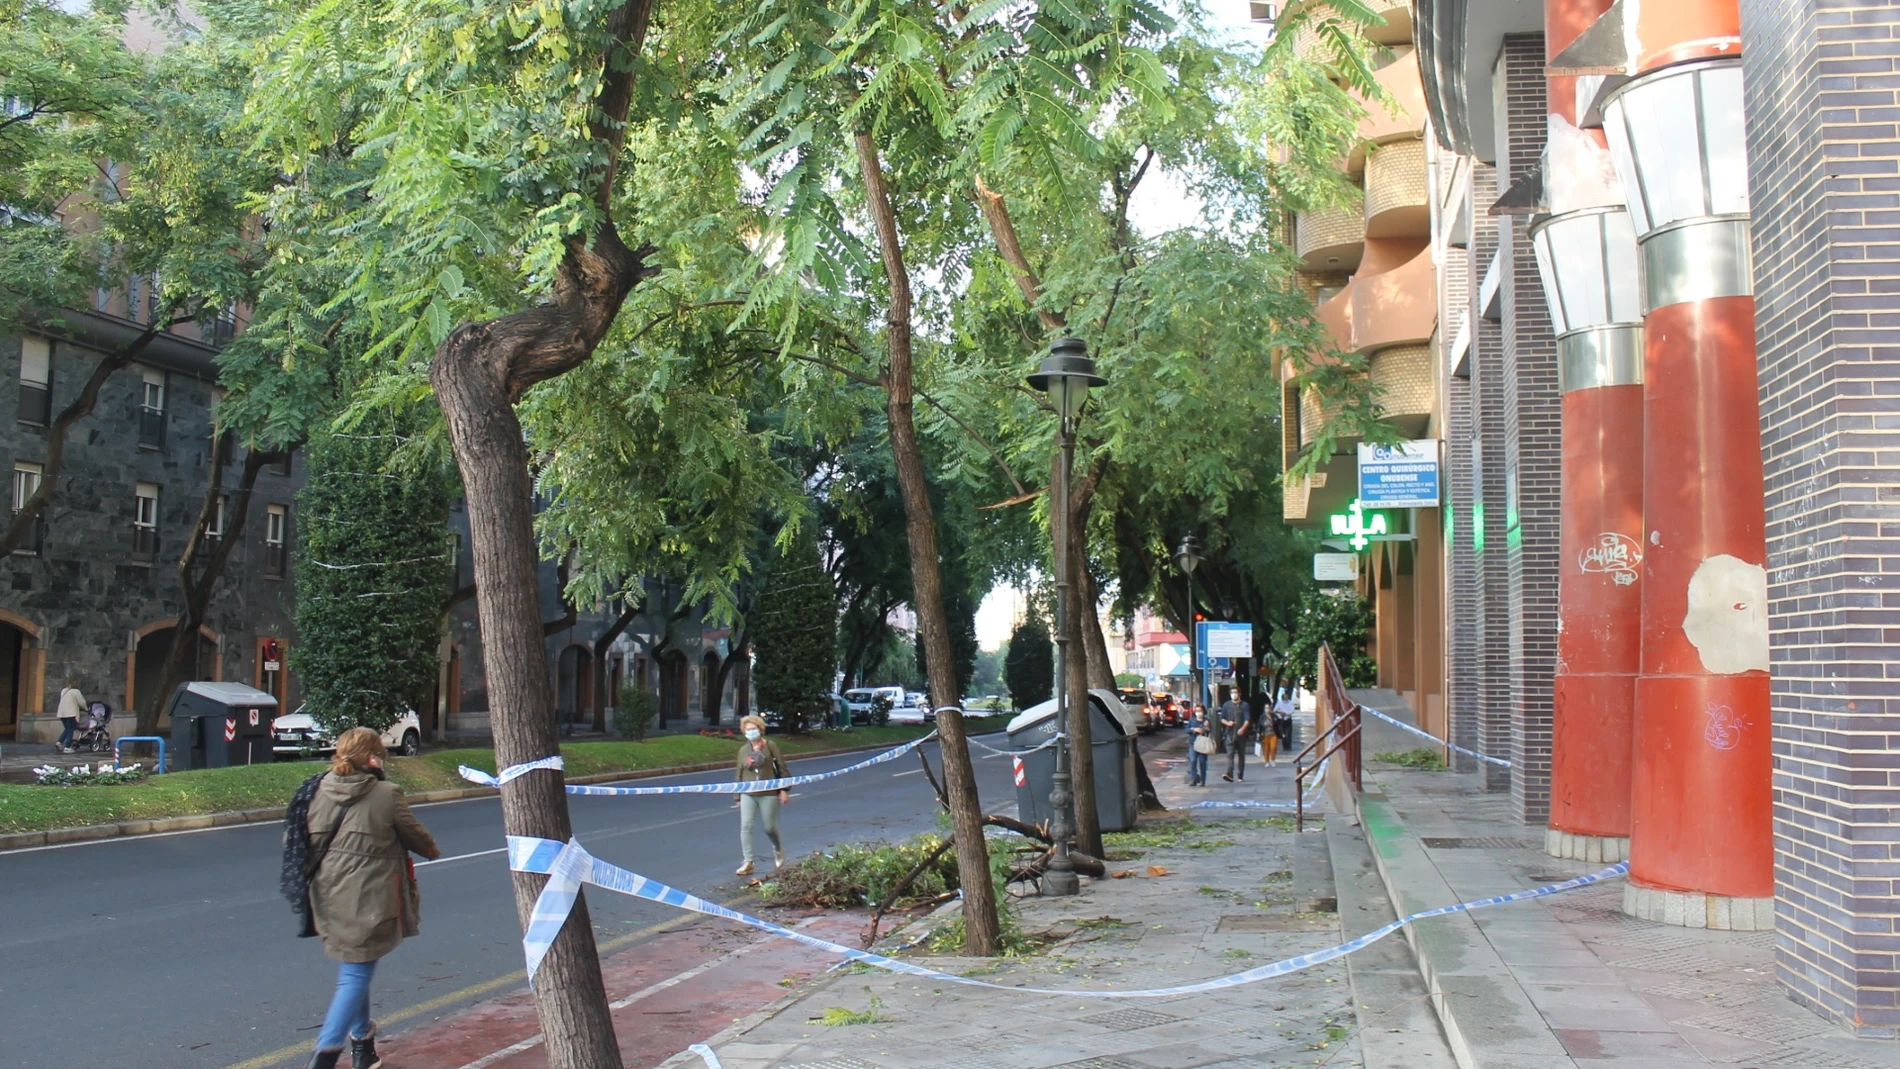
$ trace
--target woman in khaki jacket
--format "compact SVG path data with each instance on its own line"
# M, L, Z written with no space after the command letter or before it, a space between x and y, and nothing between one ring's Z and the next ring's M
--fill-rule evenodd
M384 745L377 732L357 726L339 737L331 769L323 778L309 807L310 852L322 858L309 884L312 920L329 956L341 962L336 990L320 1033L310 1069L335 1069L347 1038L354 1069L378 1069L382 1064L374 1048L376 1026L369 1016L369 987L378 961L419 929L419 898L409 852L433 859L441 854L432 836L412 814L400 791L383 780Z

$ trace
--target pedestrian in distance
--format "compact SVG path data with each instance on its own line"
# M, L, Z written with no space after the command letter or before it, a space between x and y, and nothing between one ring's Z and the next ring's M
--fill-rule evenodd
M1293 735L1294 719L1297 712L1297 706L1294 696L1295 692L1291 684L1280 696L1275 703L1271 712L1272 720L1272 730L1278 739L1278 743L1289 752L1293 752Z
M739 796L740 822L743 862L735 874L745 876L756 872L754 839L755 827L761 824L773 847L775 871L785 865L779 826L779 807L790 799L790 789L744 792ZM750 783L789 778L785 762L776 744L764 738L765 722L757 716L748 715L741 720L741 727L746 741L740 745L736 761L736 783Z
M87 702L75 679L70 678L58 697L57 717L62 725L62 731L57 744L58 752L67 754L76 752L72 744L80 718L86 714Z
M1188 786L1206 786L1209 761L1209 755L1214 751L1214 726L1209 720L1204 706L1194 705L1187 723L1187 729L1190 736Z
M1221 706L1218 714L1219 728L1225 741L1228 754L1228 769L1222 778L1229 783L1244 779L1246 749L1251 743L1250 731L1252 726L1247 703L1236 694Z
M347 1041L354 1069L379 1069L383 1064L375 1051L376 1023L370 1019L370 986L377 964L404 940L419 933L419 893L410 853L434 860L442 855L431 835L413 814L399 789L384 780L385 745L377 731L355 726L338 736L330 771L324 775L310 801L307 819L314 870L309 877L310 916L327 955L340 962L335 992L321 1028L309 1069L335 1069Z
M1267 707L1257 721L1264 728L1260 732L1261 755L1266 766L1271 768L1276 765L1281 739L1278 722L1278 703Z

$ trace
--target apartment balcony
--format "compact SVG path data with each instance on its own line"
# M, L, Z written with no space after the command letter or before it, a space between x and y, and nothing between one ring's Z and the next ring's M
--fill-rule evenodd
M1295 227L1295 249L1305 269L1318 272L1350 272L1359 266L1365 234L1365 221L1362 207L1356 206L1301 212L1297 215Z
M1376 73L1375 77L1391 101L1363 101L1366 112L1358 127L1358 141L1350 154L1347 171L1357 175L1365 167L1368 147L1402 139L1416 139L1422 136L1427 109L1416 53L1408 48L1393 62Z
M1362 271L1350 287L1352 318L1351 349L1360 352L1372 352L1398 345L1423 344L1429 340L1436 322L1437 308L1435 270L1428 245L1424 246L1395 268L1373 274Z
M1373 23L1366 27L1365 34L1370 40L1392 47L1410 45L1414 38L1413 7L1412 0L1368 0L1366 6L1383 19L1383 23Z
M1395 141L1378 147L1368 154L1366 163L1364 209L1366 238L1429 238L1431 224L1425 142L1420 139Z

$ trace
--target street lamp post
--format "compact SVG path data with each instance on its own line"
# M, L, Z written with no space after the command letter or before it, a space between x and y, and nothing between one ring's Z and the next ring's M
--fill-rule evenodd
M1051 343L1050 353L1027 382L1047 395L1058 416L1058 462L1050 501L1054 567L1057 580L1056 633L1056 765L1050 798L1052 811L1051 826L1054 853L1043 881L1044 893L1054 896L1079 894L1079 880L1073 868L1069 842L1075 832L1069 752L1067 685L1068 632L1071 590L1068 536L1068 481L1072 460L1075 424L1087 400L1089 389L1106 385L1106 379L1099 375L1082 339L1062 336Z
M1174 561L1187 578L1186 624L1190 648L1190 676L1193 686L1195 704L1204 705L1203 682L1198 651L1197 630L1195 623L1193 573L1201 560L1199 539L1191 534L1183 538L1175 553Z

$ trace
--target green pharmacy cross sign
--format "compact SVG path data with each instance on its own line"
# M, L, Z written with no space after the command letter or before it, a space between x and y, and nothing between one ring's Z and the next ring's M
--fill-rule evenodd
M1331 536L1344 539L1354 551L1364 551L1373 540L1383 539L1391 535L1385 513L1375 511L1369 512L1364 509L1360 500L1354 499L1345 513L1332 514L1329 519Z

